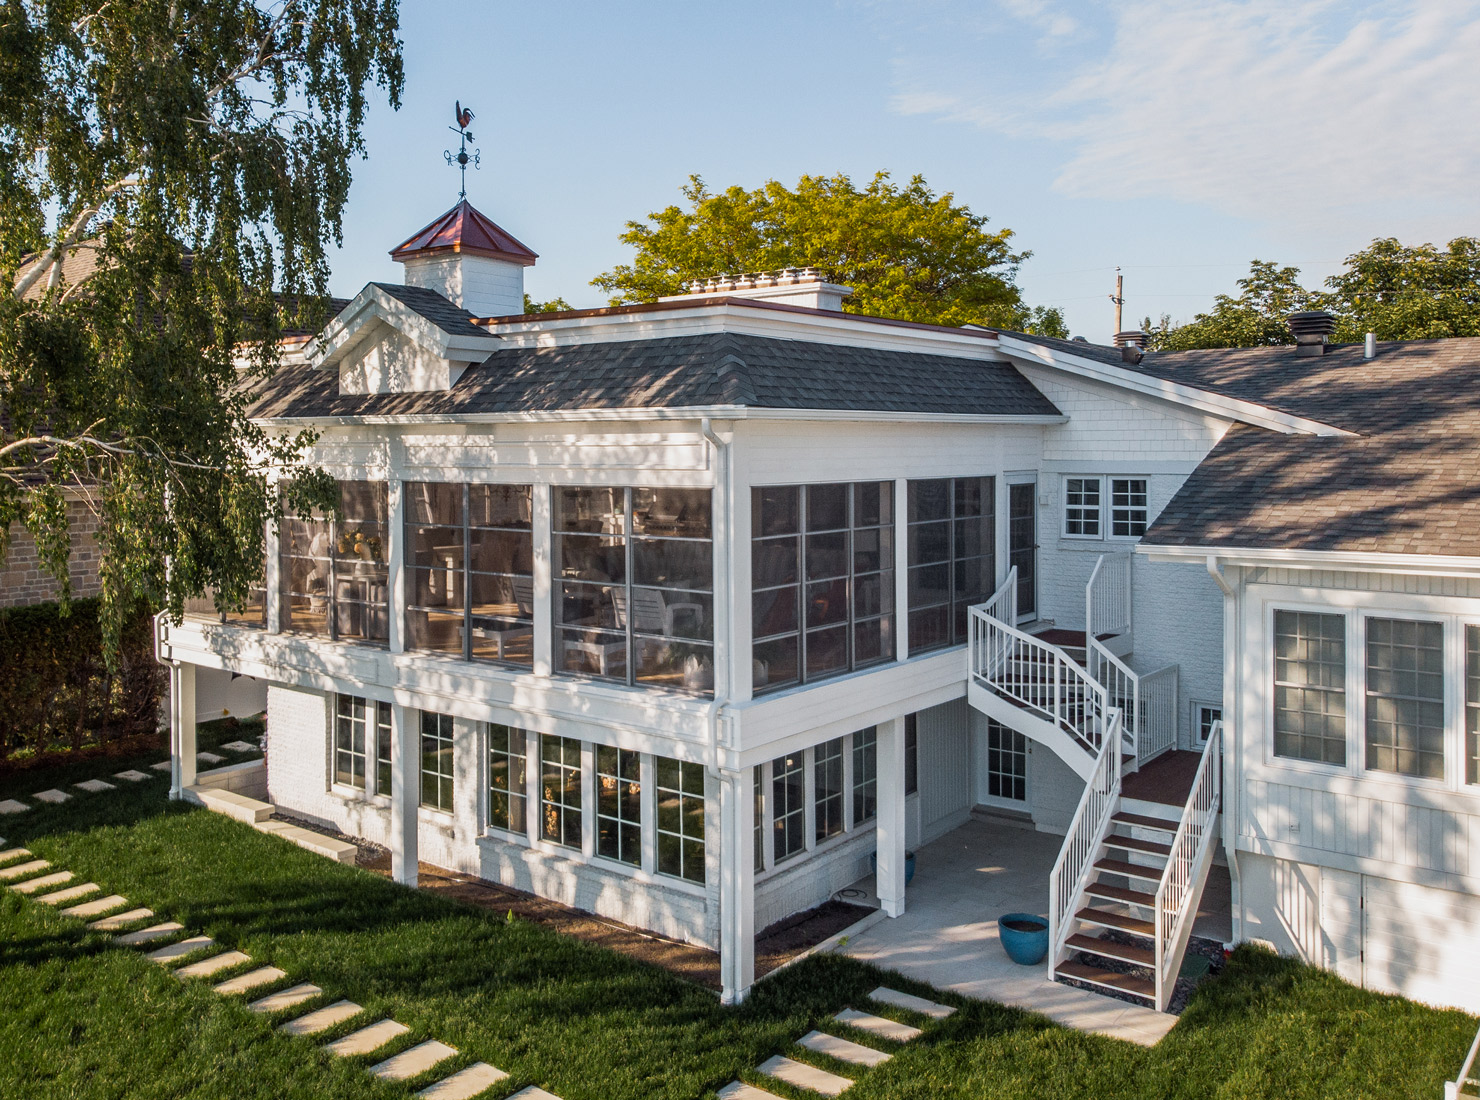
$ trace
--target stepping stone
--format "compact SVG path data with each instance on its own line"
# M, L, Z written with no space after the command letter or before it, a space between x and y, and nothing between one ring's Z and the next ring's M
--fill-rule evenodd
M204 764L211 765L222 763L227 758L211 752L199 752L197 755L197 761Z
M468 1100L508 1077L507 1073L484 1062L477 1062L419 1091L416 1095L433 1100Z
M213 992L223 995L233 995L243 993L278 980L286 976L284 970L271 966L264 966L213 986Z
M99 892L100 888L94 883L88 882L50 893L38 898L42 903L55 906L70 902L92 893Z
M115 938L115 943L122 946L134 946L144 944L171 937L184 930L181 923L170 921L136 931L124 934ZM111 920L121 920L123 917L116 917ZM105 922L96 922L100 925Z
M89 930L104 931L116 931L128 925L155 916L152 910L145 908L138 908L91 922L87 926Z
M954 1007L944 1005L919 997L884 987L878 987L868 995L870 999L898 1007L937 1019L943 1019L955 1013Z
M430 1069L439 1063L457 1054L457 1050L437 1040L428 1040L368 1068L371 1074L386 1080L400 1081L414 1077Z
M111 910L127 904L127 899L119 895L109 895L102 898L84 903L62 910L62 914L69 917L84 918L96 917Z
M378 1049L395 1038L410 1031L409 1027L391 1019L384 1019L372 1024L361 1028L325 1045L324 1049L330 1053L340 1056L350 1056L368 1054Z
M99 793L105 791L116 789L116 785L107 782L101 779L91 779L73 784L73 786L86 792L91 793Z
M719 1100L782 1100L774 1094L740 1081L735 1081L718 1091Z
M364 1011L362 1006L347 1000L342 1000L280 1025L279 1030L291 1035L311 1035L323 1031L355 1016Z
M71 871L59 871L54 873L31 879L10 886L10 890L23 894L33 894L67 882L75 878Z
M890 1054L828 1034L813 1030L797 1042L803 1048L847 1062L870 1068L875 1067L892 1059Z
M157 771L166 772L170 771L172 766L171 761L166 760L150 765L150 768Z
M260 751L259 747L241 740L238 740L222 745L221 748L237 753L256 752Z
M18 847L0 851L0 863L7 863L28 856L32 855L31 851L23 847Z
M72 797L65 792L58 789L48 789L34 794L33 797L38 801L53 804L59 804L68 800Z
M852 1080L780 1055L771 1058L758 1067L758 1072L774 1077L798 1088L810 1089L828 1096L838 1096L852 1085Z
M14 879L43 870L51 866L49 861L42 859L37 859L22 863L0 868L0 881L6 881Z
M901 1042L908 1042L923 1034L922 1029L847 1007L833 1018L840 1022L881 1037Z
M293 1007L322 994L322 989L310 983L302 983L281 991L271 994L249 1004L249 1008L255 1012L267 1014Z
M177 969L173 973L177 978L184 980L209 977L221 971L250 961L252 957L240 951L229 951Z
M186 955L214 946L215 942L210 936L198 935L184 939L152 952L146 956L149 960L165 965L172 963Z
M6 799L0 802L0 814L14 814L26 812L30 807L26 804L14 799Z
M530 1086L510 1096L505 1100L560 1100L560 1098L551 1093L538 1087Z
M130 782L135 783L143 781L149 778L146 773L134 769L130 769L114 774L114 778L121 779Z

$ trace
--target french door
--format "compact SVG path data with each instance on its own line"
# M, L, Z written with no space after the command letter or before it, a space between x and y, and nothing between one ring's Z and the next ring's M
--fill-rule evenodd
M1038 615L1036 603L1037 589L1036 567L1037 563L1036 481L1009 485L1009 567L1017 567L1017 608L1019 621L1035 620Z
M1024 735L992 719L987 719L986 742L986 758L984 802L989 805L1020 808L1026 803L1027 793L1028 743Z

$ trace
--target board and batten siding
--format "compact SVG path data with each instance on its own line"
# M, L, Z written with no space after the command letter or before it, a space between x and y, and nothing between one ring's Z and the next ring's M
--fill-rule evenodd
M971 750L972 708L962 699L918 712L920 822L920 843L927 843L964 824L969 817L972 806L971 777Z

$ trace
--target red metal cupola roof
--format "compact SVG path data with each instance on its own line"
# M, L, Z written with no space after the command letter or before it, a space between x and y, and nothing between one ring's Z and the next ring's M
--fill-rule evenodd
M391 251L392 260L403 261L418 256L449 252L482 255L506 260L526 266L534 266L538 255L499 227L464 199L455 206Z

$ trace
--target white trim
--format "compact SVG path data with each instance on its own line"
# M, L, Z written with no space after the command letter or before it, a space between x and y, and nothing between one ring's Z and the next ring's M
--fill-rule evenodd
M1071 418L1061 414L981 414L840 409L779 409L729 405L708 406L595 408L562 410L541 410L501 413L448 413L265 417L252 418L255 423L290 426L297 425L339 426L378 425L535 423L544 422L643 421L756 420L845 422L955 423L964 424L1063 425Z
M1322 551L1274 548L1245 548L1210 546L1168 546L1143 543L1137 546L1136 551L1156 562L1205 564L1210 555L1230 565L1279 565L1294 568L1324 569L1421 575L1480 576L1480 557L1408 554L1350 551Z

